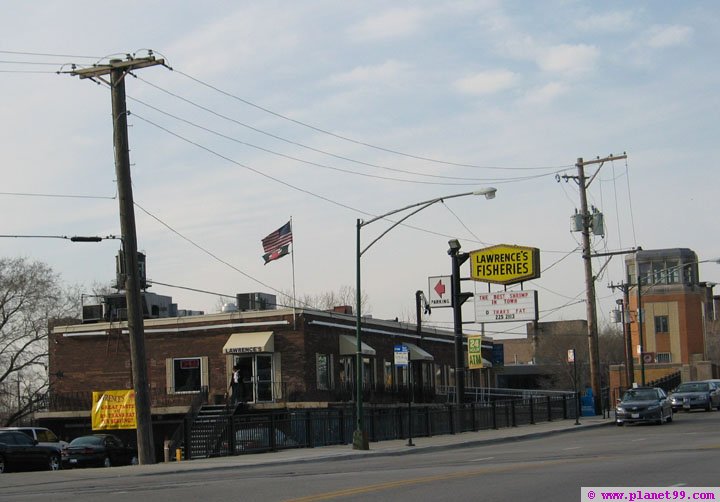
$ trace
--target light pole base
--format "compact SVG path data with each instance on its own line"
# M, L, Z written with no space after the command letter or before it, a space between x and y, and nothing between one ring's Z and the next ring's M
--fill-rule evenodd
M353 449L358 450L369 450L369 444L368 439L367 432L360 430L355 430L353 433Z

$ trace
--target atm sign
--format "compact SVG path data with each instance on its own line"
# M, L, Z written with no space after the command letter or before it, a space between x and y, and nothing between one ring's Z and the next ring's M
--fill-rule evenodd
M539 248L506 245L502 244L470 252L471 278L477 281L507 285L513 284L540 277Z

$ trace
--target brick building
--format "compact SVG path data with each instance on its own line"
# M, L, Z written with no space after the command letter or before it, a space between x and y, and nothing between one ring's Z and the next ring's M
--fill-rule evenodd
M337 312L287 308L251 311L235 311L193 316L144 319L144 330L152 415L156 438L166 437L188 410L192 399L207 392L209 402L225 402L233 366L238 365L243 376L243 400L250 410L289 407L327 407L353 400L355 387L356 328L351 309L345 306ZM75 436L71 428L85 429L89 426L92 391L133 389L127 321L101 322L54 327L49 337L49 361L50 387L48 411L37 414L37 418L65 436ZM407 401L408 371L394 365L394 347L399 344L407 345L412 368L415 401L428 402L446 399L445 392L454 385L454 337L452 332L424 327L420 330L413 324L364 318L362 326L363 383L364 399L368 405ZM488 369L467 371L467 386L487 385ZM483 341L483 356L489 362L492 352L492 340Z
M714 284L700 281L699 272L699 261L695 252L686 248L664 249L639 251L625 258L628 290L625 302L625 321L629 335L634 369L634 382L641 383L643 379L647 382L680 371L684 380L718 377L717 365L719 361L713 360L707 348L716 341L717 334L711 328L718 316L718 297L713 295ZM611 386L616 387L628 387L623 368L611 368ZM638 305L642 314L638 320Z

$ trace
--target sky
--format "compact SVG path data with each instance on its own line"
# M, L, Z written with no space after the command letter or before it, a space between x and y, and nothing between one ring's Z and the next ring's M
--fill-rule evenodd
M114 161L110 91L102 82L71 76L71 70L131 57L155 56L166 64L138 70L126 79L130 155L139 250L147 254L147 274L155 293L172 296L179 308L213 312L239 292L295 292L301 297L356 287L356 219L367 220L419 202L487 187L497 187L496 198L459 197L432 204L390 231L362 254L362 289L368 300L365 310L375 318L415 322L415 290L428 291L428 277L451 275L448 240L456 237L466 252L502 243L539 248L541 277L522 286L537 291L540 321L586 319L585 286L580 233L571 231L571 217L581 205L575 163L614 155L628 158L586 166L588 203L604 215L605 236L592 236L594 253L683 247L694 250L702 262L720 257L717 151L720 75L718 60L720 5L713 1L664 2L516 1L246 1L189 2L125 1L120 9L103 2L39 0L25 3L1 1L0 50L1 235L0 242L0 257L27 257L50 264L65 283L85 290L114 281L118 240L89 243L26 236L121 235ZM607 324L620 292L607 286L624 281L623 255L593 259L600 326ZM293 219L293 254L263 265L261 239ZM522 323L486 323L485 333L498 339L525 335ZM363 248L394 224L382 218L361 228ZM452 329L452 310L438 307L422 322ZM700 280L720 283L720 264L701 263ZM462 281L463 291L488 291L486 283ZM465 322L475 319L471 301L462 308ZM479 332L479 324L466 324L466 332Z

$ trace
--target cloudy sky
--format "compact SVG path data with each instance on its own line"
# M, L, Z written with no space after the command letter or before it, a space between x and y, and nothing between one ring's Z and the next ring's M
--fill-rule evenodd
M428 289L428 276L449 275L448 238L458 238L466 251L502 243L540 248L542 277L524 285L539 292L540 320L585 319L584 282L579 234L571 231L570 220L580 203L578 185L561 177L577 175L576 161L627 153L627 159L588 167L590 203L605 215L605 236L592 238L594 251L691 247L702 260L720 257L717 158L720 74L717 57L720 6L715 2L604 2L572 1L520 2L441 0L412 2L348 1L181 2L127 1L116 9L103 2L3 2L0 44L1 157L0 235L119 235L109 92L106 85L71 76L67 71L130 56L146 57L150 50L168 65L142 69L126 79L132 171L139 249L146 253L150 280L212 293L155 285L151 291L172 296L181 308L215 312L223 294L293 290L293 261L289 256L263 266L261 239L293 218L295 289L302 296L355 287L355 222L426 200L489 186L497 187L497 198L461 197L430 206L384 236L362 257L363 285L373 317L414 320L414 292ZM113 281L117 241L77 245L61 239L1 238L1 256L25 256L51 264L67 284L91 285ZM599 323L606 323L618 294L607 285L623 281L622 256L596 262ZM522 325L486 324L486 331L499 337L523 334ZM362 229L363 244L369 243L393 223L380 220ZM451 328L450 309L436 309L424 321ZM701 280L720 282L720 265L701 264ZM466 281L462 289L487 291L487 285ZM469 302L463 316L474 319Z

